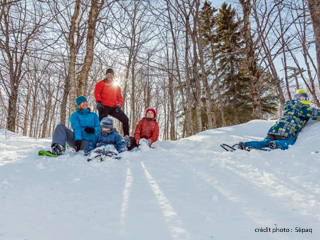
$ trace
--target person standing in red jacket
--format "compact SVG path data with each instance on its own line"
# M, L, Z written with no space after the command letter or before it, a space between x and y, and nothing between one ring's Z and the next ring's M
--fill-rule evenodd
M157 141L158 141L159 133L159 126L156 120L156 116L157 114L155 109L151 108L147 108L145 112L145 117L142 118L136 126L135 130L134 137L131 137L131 146L129 150L142 144L145 143L150 147Z
M95 89L94 94L99 114L99 119L100 121L105 117L111 116L117 119L122 123L124 135L124 138L128 145L130 141L129 134L129 120L125 113L120 109L123 105L123 100L120 86L115 85L113 81L114 77L114 72L110 67L106 72L105 79L101 80L95 85Z

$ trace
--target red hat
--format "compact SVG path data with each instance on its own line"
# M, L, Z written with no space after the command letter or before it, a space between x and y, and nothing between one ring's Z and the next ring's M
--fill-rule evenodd
M156 118L157 113L155 109L151 108L147 108L145 111L145 115L146 115L148 111L152 111L154 114L154 118Z

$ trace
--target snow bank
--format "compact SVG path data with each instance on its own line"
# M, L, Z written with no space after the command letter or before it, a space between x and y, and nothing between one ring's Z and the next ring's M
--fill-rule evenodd
M70 152L58 158L38 157L37 150L50 147L50 139L33 139L12 134L7 139L0 130L0 240L56 240L61 239L76 240L99 239L180 240L188 239L201 240L210 239L221 240L230 239L234 240L295 239L303 240L320 239L320 157L318 140L320 136L320 123L310 122L301 133L296 144L286 151L276 150L272 152L250 151L225 152L219 145L224 142L232 144L241 141L262 139L273 122L257 120L245 124L206 131L178 141L165 141L160 143L158 148L137 152L127 152L122 154L122 159L103 162L87 162L83 154Z

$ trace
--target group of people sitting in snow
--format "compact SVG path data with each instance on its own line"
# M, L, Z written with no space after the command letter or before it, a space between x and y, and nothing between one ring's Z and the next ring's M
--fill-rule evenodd
M71 115L70 120L73 131L60 123L56 128L53 136L52 145L52 153L59 155L64 154L66 143L77 151L83 150L87 153L100 146L109 145L113 145L119 153L125 151L130 150L142 144L148 145L150 147L158 141L159 131L159 127L156 118L156 111L152 108L145 109L145 116L140 120L135 129L134 137L129 137L129 119L121 109L123 105L121 90L119 86L113 84L114 74L113 70L110 68L106 70L105 78L96 84L94 94L97 108L99 113L99 118L88 106L88 102L85 96L79 96L76 100L77 107L75 112ZM305 90L299 89L296 93L293 100L287 101L283 107L283 112L281 117L269 130L265 139L261 141L256 141L242 142L238 143L238 148L242 149L255 148L263 148L268 147L272 149L278 148L284 150L295 143L298 135L309 119L320 120L320 109L311 107L309 98ZM113 126L113 120L107 116L109 115L119 120L122 124L123 128L124 137L123 139Z
M123 101L120 87L114 84L113 85L114 71L110 68L106 70L105 78L96 84L94 94L99 116L89 108L86 96L77 96L75 112L71 113L70 121L73 132L63 124L57 125L53 135L51 147L53 155L64 155L66 143L77 151L82 150L87 154L94 149L101 146L113 146L118 153L130 150L143 144L152 148L158 140L159 134L159 127L156 118L156 110L148 107L145 111L145 115L136 126L133 138L129 136L129 119L121 109L123 105ZM122 123L124 138L120 135L114 127L112 118L108 117L109 115L117 119Z

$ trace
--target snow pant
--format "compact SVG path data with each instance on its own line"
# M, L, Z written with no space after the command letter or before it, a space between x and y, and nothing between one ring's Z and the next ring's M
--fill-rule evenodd
M122 124L124 136L128 135L129 137L129 120L125 113L121 110L120 109L117 113L116 111L116 107L113 107L105 106L104 105L98 109L99 115L99 120L101 121L104 117L108 117L108 115L110 115L115 118L119 120Z
M136 141L134 137L130 137L130 147L128 147L128 151L132 150L133 148L138 147L138 143L137 145Z
M66 144L67 143L70 147L75 148L75 139L74 132L69 129L64 125L62 124L58 124L55 129L52 140L52 143L51 148L54 143L62 144L61 145L65 146ZM89 141L87 140L82 140L80 149L86 151L87 151Z
M272 141L282 150L288 149L288 146L294 144L296 140L296 138L288 138L276 139L278 138L272 135L268 135L264 140L260 141L253 141L245 142L245 146L247 147L251 147L261 149L267 147L269 142L273 142Z

